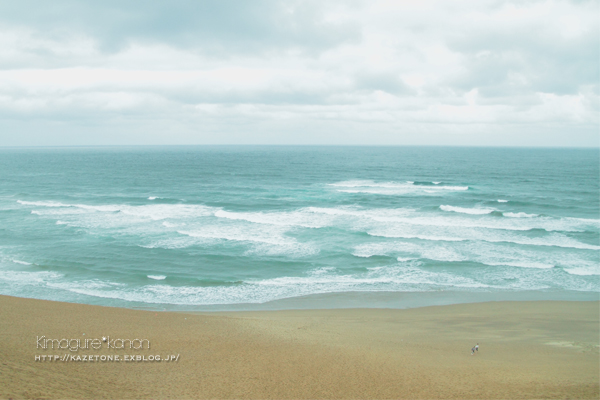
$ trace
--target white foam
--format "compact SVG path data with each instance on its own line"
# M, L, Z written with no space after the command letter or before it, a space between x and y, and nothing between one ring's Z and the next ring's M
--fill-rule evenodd
M85 291L101 291L124 290L129 290L128 285L122 283L107 281L96 279L87 279L89 280L75 281L54 280L52 281L46 282L46 286L57 289L60 289L70 291L77 293L85 294Z
M406 262L410 261L417 260L417 258L407 257L397 257L397 261L400 262Z
M542 229L549 232L594 230L600 225L599 221L588 219L541 217L526 217L514 213L505 218L485 214L494 209L464 208L443 205L439 207L448 213L425 212L407 208L395 208L367 209L359 207L310 207L287 211L259 212L235 212L201 205L171 204L152 204L140 206L112 205L91 206L82 204L67 204L51 202L35 202L37 209L32 212L45 218L54 218L58 224L87 229L93 233L110 230L111 234L126 234L140 239L139 246L147 248L164 248L175 249L198 245L211 247L217 241L227 241L245 246L245 255L287 255L295 257L303 257L320 252L318 233L313 243L306 243L288 235L289 231L308 228L315 229L332 226L348 231L365 232L374 237L399 238L437 242L462 242L467 241L500 243L504 242L535 246L552 246L596 250L598 246L583 243L563 235L547 235L532 237L519 233L533 229Z
M363 258L367 258L378 255L385 256L389 255L395 251L397 251L393 243L387 242L370 242L368 243L364 243L357 245L355 245L353 250L352 255Z
M40 215L61 215L95 213L121 213L128 215L155 220L161 220L169 218L187 218L212 215L221 208L198 205L176 204L153 204L137 206L112 204L106 205L68 204L53 202L28 202L19 200L18 202L24 205L31 205L40 207L61 208L63 210L35 210L31 212Z
M202 242L195 238L186 236L184 237L178 236L176 237L172 237L165 239L160 239L148 241L143 244L138 244L139 247L151 249L155 248L172 249L180 249L185 248L196 245L202 244Z
M27 262L19 260L13 259L14 260L10 260L14 263L24 265L32 265L32 263Z
M337 268L333 267L322 267L310 271L307 273L311 276L320 276L335 272Z
M337 191L347 193L362 193L386 195L400 195L423 194L427 193L434 194L441 194L445 192L465 191L470 188L467 186L435 186L415 185L413 181L401 182L376 182L368 180L360 181L347 181L329 184L329 186L335 187Z
M600 266L598 265L592 265L594 266L582 267L575 267L565 268L565 271L570 274L575 275L583 276L600 275Z
M216 217L234 220L241 220L259 224L286 226L290 227L295 226L309 228L320 228L330 225L331 219L318 218L318 219L301 211L285 212L233 212L220 210L214 213Z
M158 197L151 196L147 198L149 199L147 200L154 200Z
M224 223L216 222L218 223L205 224L185 230L179 230L176 232L196 240L192 243L204 245L222 241L230 242L237 245L250 246L246 251L246 255L280 255L284 254L289 256L302 257L316 253L320 250L311 243L302 243L292 237L285 235L289 227L283 226L249 223L244 221L235 224L225 219Z
M23 279L32 276L21 274L18 278L20 282L62 290L82 295L156 304L202 305L219 304L261 303L284 298L303 296L311 294L356 291L429 291L444 288L454 288L469 290L494 287L467 277L458 276L443 272L433 272L420 269L416 266L406 264L401 266L386 266L371 268L364 272L347 274L330 267L314 269L301 276L285 276L249 281L237 285L200 287L194 286L175 287L161 283L132 287L120 283L98 280L70 281L56 280L60 276L39 275L37 281ZM0 281L4 277L0 270Z
M293 238L285 238L281 236L279 232L274 231L273 234L269 234L263 231L257 230L253 230L248 227L240 226L216 225L202 227L204 229L193 231L177 231L177 233L195 238L206 239L212 239L232 241L243 242L253 242L270 244L275 245L285 245L296 242Z
M173 228L177 227L181 225L186 225L184 224L176 224L165 221L163 221L162 224L165 227L169 228Z
M409 225L435 228L444 227L480 228L491 229L510 230L525 231L534 228L524 221L510 220L503 221L496 218L480 218L464 217L459 214L455 215L450 214L446 215L433 215L426 213L412 213L409 211L398 213L393 210L372 210L359 215L366 219L383 223L387 226L400 225ZM541 224L540 220L537 225Z
M489 214L497 210L490 208L468 208L458 207L447 205L441 205L439 208L442 210L450 212L462 213L466 214L475 215L480 215Z
M32 211L32 214L47 218L56 218L56 224L86 229L91 231L104 230L111 230L112 234L117 234L121 233L144 237L151 235L160 234L167 229L185 225L185 221L198 221L211 216L220 209L201 205L173 204L152 204L137 206L111 204L107 205L66 204L60 203L60 205L53 203L51 209L46 202L36 202L37 207L43 207ZM166 222L161 225L153 224L153 221Z
M509 200L498 199L497 202L502 203L507 203L508 201Z
M529 214L522 212L514 213L510 212L506 212L502 214L504 216L512 218L531 218L538 217L538 215L536 214Z
M62 203L50 201L36 201L30 202L32 201L27 201L17 200L17 203L24 205L40 206L45 207L67 207L70 206Z
M9 282L13 284L26 285L36 285L40 284L45 283L51 280L57 280L65 276L57 272L45 271L18 271L4 270L0 269L0 281L5 281Z
M492 261L488 259L484 261L478 259L477 262L481 262L483 264L491 266L509 266L523 268L549 269L554 268L556 265L544 263L531 261L530 262L524 261L505 261L501 262L497 261Z
M442 182L431 182L435 185L438 185Z
M419 243L397 242L378 242L358 245L354 248L353 255L361 257L370 257L376 255L398 257L399 262L412 258L427 259L445 262L470 261L492 266L503 266L523 268L550 269L559 266L564 268L569 273L585 275L586 274L594 275L600 273L600 267L594 255L589 253L574 253L539 251L534 248L527 248L483 242L461 242L450 246L446 243L438 242L423 242Z
M368 231L367 234L371 236L393 238L416 239L432 241L457 242L468 240L469 239L459 237L447 236L430 235L424 234L412 233L399 231L391 232L383 232L379 230L375 230L373 231Z
M458 290L487 290L491 289L534 290L548 287L517 271L494 278L494 270L483 271L474 277L463 276L437 269L434 271L422 268L418 262L406 262L402 261L395 265L370 267L364 272L348 273L332 267L319 267L298 276L283 276L253 280L230 286L213 286L205 287L191 286L175 287L161 283L133 287L120 283L94 279L79 281L65 281L63 275L49 272L23 273L0 270L0 281L16 283L20 289L25 285L37 287L44 286L82 295L154 304L200 305L221 304L262 303L279 299L322 293L347 292L402 292L433 291L449 289ZM442 258L444 250L450 252L446 255L451 255L452 249L438 247L430 252ZM417 249L419 246L403 243L388 243L388 245ZM569 288L582 289L575 286L582 284L578 279L564 284ZM159 275L148 275L149 279L164 280L167 276ZM593 285L585 285L584 290L594 290Z
M537 246L557 247L594 250L599 250L600 246L580 242L574 239L559 233L549 233L540 237L529 237L519 232L471 228L465 229L466 228L447 226L429 227L424 231L415 226L398 224L383 226L368 230L367 234L377 237L415 239L450 242L458 242L465 241L499 243L511 243L524 245Z
M370 243L358 245L354 248L353 255L364 257L370 257L375 255L390 256L402 255L396 258L400 262L404 262L417 259L426 259L447 262L467 261L468 257L456 250L455 246L450 246L440 243L435 243L435 245L426 245L404 242L386 242L384 243Z

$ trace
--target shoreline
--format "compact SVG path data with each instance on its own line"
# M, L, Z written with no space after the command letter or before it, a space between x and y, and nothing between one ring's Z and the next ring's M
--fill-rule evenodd
M599 301L506 301L430 306L406 309L363 308L209 312L159 312L0 296L0 359L0 398L380 398L599 398ZM80 349L76 352L36 348L36 337L43 336L47 338L90 340L106 335L113 338L148 339L151 349ZM35 355L86 355L179 355L175 362L85 362L35 361ZM480 351L471 357L470 350L478 342Z
M537 290L525 291L500 291L488 292L441 290L422 292L371 291L358 291L318 293L295 297L283 298L261 303L208 304L202 305L169 304L165 303L146 303L99 297L83 296L76 300L44 297L38 298L16 296L12 294L0 294L0 296L6 296L59 302L107 307L160 312L182 312L196 313L262 311L308 310L331 309L358 309L362 308L373 309L407 309L436 306L505 301L600 301L600 293L596 292L576 291L541 291Z

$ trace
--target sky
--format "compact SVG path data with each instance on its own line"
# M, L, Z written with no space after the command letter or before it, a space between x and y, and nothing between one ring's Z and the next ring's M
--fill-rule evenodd
M174 145L222 144L325 145L415 145L600 147L600 3L596 1L475 0L455 1L366 1L174 0L32 1L0 1L0 146Z

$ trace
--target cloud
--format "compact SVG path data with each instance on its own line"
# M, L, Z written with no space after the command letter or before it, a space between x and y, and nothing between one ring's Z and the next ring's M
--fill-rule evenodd
M99 2L70 0L42 1L23 0L18 2L4 2L0 4L0 16L3 26L33 28L49 38L62 41L74 35L93 38L99 48L106 52L121 51L132 43L154 44L158 43L223 56L232 53L250 53L277 50L300 50L314 53L342 43L359 39L359 32L356 25L350 22L325 20L323 15L326 10L315 1L286 1L264 0L232 2L216 0L187 0L155 1L137 0L123 1L107 0Z
M485 15L477 14L471 26L470 34L453 37L448 41L449 48L461 53L464 58L465 69L455 81L456 86L467 91L477 86L482 96L493 97L535 92L566 94L577 94L582 86L591 85L597 89L600 79L598 65L600 57L600 30L596 20L597 8L590 4L586 7L575 7L571 4L559 2L537 2L535 3L524 3L519 6L508 3Z
M60 0L52 2L30 1L0 3L0 133L0 145L43 144L288 143L357 144L598 145L600 31L596 20L598 3L553 0L520 2L475 0L458 2L428 1L281 2L259 1L88 2Z

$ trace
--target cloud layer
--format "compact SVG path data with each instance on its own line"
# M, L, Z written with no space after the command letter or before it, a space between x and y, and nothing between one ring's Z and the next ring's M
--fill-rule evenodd
M428 2L394 1L316 2L128 1L88 2L59 0L51 2L29 1L0 3L0 145L172 144L414 144L598 146L600 33L597 2L536 1L518 2L490 1Z

